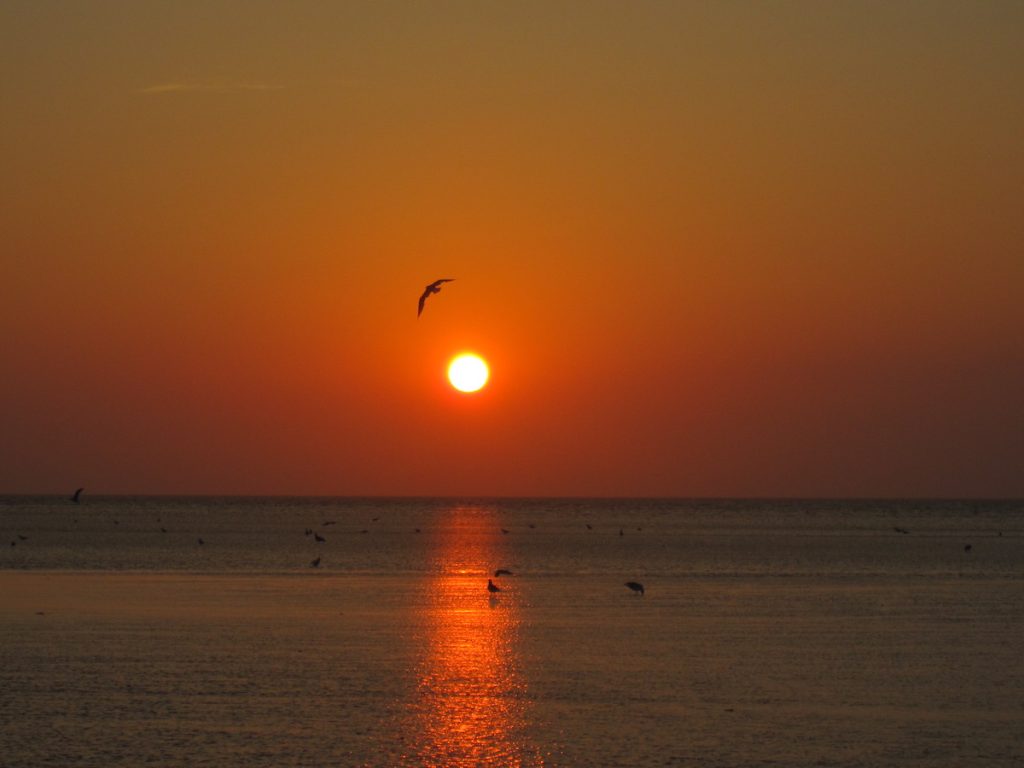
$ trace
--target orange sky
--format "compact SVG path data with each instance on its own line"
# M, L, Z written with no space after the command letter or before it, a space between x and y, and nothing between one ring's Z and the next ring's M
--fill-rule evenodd
M0 492L184 493L779 496L1024 496L1024 7L1018 2L914 3L481 3L9 2L0 6L0 68L5 118L0 124L3 202L0 208ZM476 396L457 395L443 379L449 357L470 348L489 359L492 383ZM415 301L425 284L439 277L456 277L416 320Z

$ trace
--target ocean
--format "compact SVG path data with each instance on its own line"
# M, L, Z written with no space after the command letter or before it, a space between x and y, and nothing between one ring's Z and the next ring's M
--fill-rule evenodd
M57 497L0 496L0 766L80 766L1024 766L1024 501L229 498L97 497L84 494L80 505ZM624 586L630 580L643 584L643 595Z

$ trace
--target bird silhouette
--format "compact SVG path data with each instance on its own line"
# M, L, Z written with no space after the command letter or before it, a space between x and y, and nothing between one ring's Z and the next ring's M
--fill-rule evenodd
M198 538L197 541L200 546L204 545L205 543L203 539L202 538Z
M513 575L512 571L505 569L497 569L494 573L494 577L498 577L502 575Z
M644 586L638 582L630 581L625 583L625 587L626 586L635 593L642 595L644 594Z
M326 540L325 538L321 536L317 533L314 533L314 537L316 542L325 542Z
M495 585L491 579L488 579L487 591L493 594L501 591L499 587Z
M417 317L419 317L423 310L426 299L431 295L439 292L443 283L454 281L456 279L439 279L426 286L418 301L418 308Z
M310 565L314 568L318 568L320 565L321 561L321 557L319 556L312 561L311 561Z
M70 498L71 501L75 503L80 503L80 496L84 489L85 488L78 488Z

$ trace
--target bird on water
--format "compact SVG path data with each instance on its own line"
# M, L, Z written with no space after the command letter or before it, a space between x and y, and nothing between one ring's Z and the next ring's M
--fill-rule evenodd
M439 279L426 286L418 301L418 308L417 317L419 317L423 311L426 299L432 295L440 292L443 283L454 281L456 279Z
M84 489L80 487L75 491L70 500L75 503L80 503L80 496Z
M625 583L625 587L626 586L635 593L642 595L644 594L644 586L638 582L630 581Z
M320 565L321 561L321 557L319 556L312 561L311 561L310 565L314 568L318 568Z
M487 588L489 592L493 594L502 591L499 587L495 585L491 579L488 580Z

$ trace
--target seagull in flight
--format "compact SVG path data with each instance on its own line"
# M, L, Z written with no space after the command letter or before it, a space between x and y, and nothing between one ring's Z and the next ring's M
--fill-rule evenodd
M433 294L439 293L443 283L454 281L456 279L451 278L447 279L439 279L426 286L418 301L418 310L417 317L419 317L423 310L426 299Z

